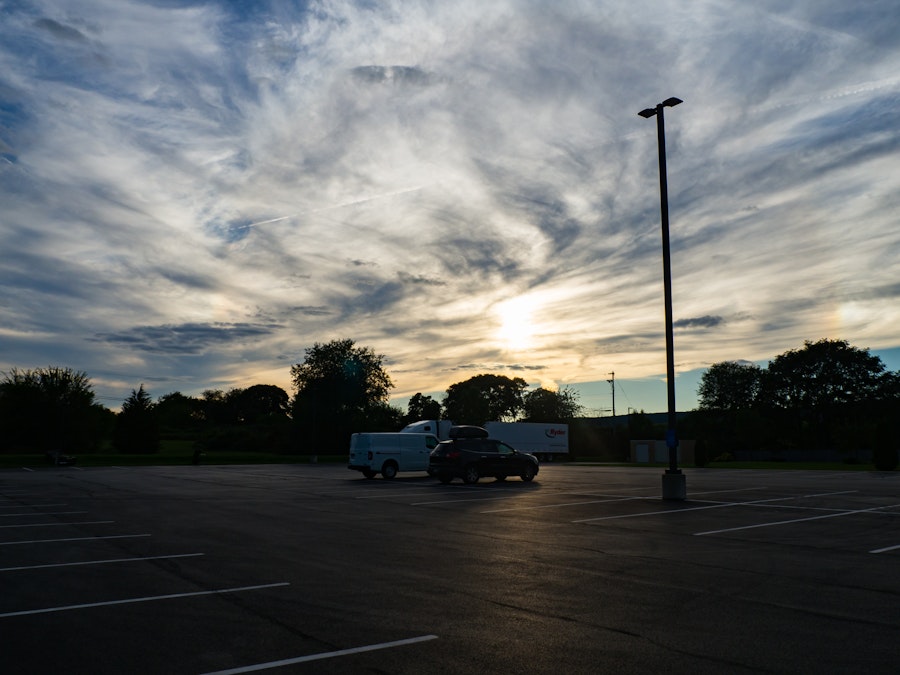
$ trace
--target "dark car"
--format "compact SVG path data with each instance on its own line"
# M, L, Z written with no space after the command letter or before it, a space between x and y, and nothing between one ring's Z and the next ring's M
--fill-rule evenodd
M460 478L466 483L475 483L482 477L494 477L498 480L504 480L509 476L519 476L524 481L531 481L539 470L539 462L534 455L518 451L502 441L488 438L453 438L440 443L430 454L428 473L446 484L456 477Z
M71 466L75 465L77 461L77 457L64 454L58 451L47 451L45 454L46 459L51 463L58 466Z

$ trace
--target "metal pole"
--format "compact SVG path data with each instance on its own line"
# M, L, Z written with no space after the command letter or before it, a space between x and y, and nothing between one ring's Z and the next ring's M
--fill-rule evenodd
M662 477L663 499L680 500L686 499L686 482L684 474L678 469L677 462L678 443L676 429L675 383L671 277L671 266L669 236L669 224L664 113L664 108L681 104L681 99L671 97L651 108L644 109L637 114L644 118L657 117L660 185L661 220L663 252L665 320L667 367L668 425L666 440L669 457L669 467Z
M615 394L615 381L614 372L610 372L611 379L606 381L611 384L612 396L612 413L614 419L616 417Z
M667 188L666 146L665 139L664 106L661 102L656 108L658 136L661 207L661 220L663 255L665 317L667 368L668 425L666 440L669 457L669 473L680 473L677 464L677 448L675 386L673 324L671 269L669 233L669 216Z

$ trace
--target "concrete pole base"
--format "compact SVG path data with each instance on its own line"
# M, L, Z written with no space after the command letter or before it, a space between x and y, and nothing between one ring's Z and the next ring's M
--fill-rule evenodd
M680 472L677 473L667 472L662 475L662 498L665 500L680 500L682 501L686 499L686 478L685 474Z

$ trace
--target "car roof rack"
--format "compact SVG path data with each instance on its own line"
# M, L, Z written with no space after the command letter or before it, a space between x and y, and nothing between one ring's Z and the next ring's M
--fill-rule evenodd
M457 439L483 438L487 438L489 434L487 430L481 427L472 425L459 425L451 427L449 434L450 439L456 440Z

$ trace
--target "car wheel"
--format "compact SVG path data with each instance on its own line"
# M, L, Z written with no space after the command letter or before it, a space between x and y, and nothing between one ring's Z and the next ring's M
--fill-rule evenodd
M473 464L469 464L471 465L466 466L464 471L463 478L464 482L468 484L474 484L479 480L480 476L477 466Z
M505 481L507 477L505 474L500 474L496 476L496 480L499 482Z
M521 475L521 480L528 482L532 481L535 475L535 471L533 466L530 465L526 466Z
M398 468L395 462L389 461L384 464L381 471L382 475L385 479L392 479L396 476Z
M373 479L377 474L376 472L369 468L362 470L363 475L368 479Z

